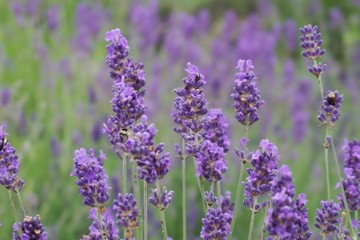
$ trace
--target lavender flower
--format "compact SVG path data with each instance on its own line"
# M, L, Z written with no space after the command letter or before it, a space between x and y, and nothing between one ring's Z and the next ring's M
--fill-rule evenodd
M321 201L321 209L317 209L315 221L316 221L315 226L321 230L321 235L326 236L331 233L336 232L338 231L338 227L336 226L339 222L340 205L332 201Z
M342 183L344 188L345 195L349 211L357 211L360 207L360 184L358 180L353 176L352 175L352 171L347 172L345 169L345 174L347 177L347 179L342 179ZM338 198L341 208L344 209L345 207L344 203L343 196L340 192ZM336 188L340 187L340 184L338 183Z
M18 161L18 155L16 154L16 150L12 147L10 142L6 138L7 133L3 132L3 126L0 126L0 184L6 188L16 192L20 191L20 190L24 184L24 182L18 175L19 168L20 164Z
M127 39L122 35L120 29L117 28L110 31L106 32L105 39L108 43L106 47L107 53L106 59L105 61L110 68L114 71L119 71L123 65L122 60L126 58L128 56L129 52L129 48Z
M87 154L86 149L82 148L74 151L74 158L73 169L70 175L77 177L76 183L79 187L79 191L80 195L84 197L83 204L93 207L98 207L104 203L109 199L109 188L107 182L107 176L103 167L102 161L105 159L105 156L101 150L99 157L96 156L94 150L90 149Z
M174 193L173 191L168 192L165 186L164 185L161 196L159 196L158 189L152 189L152 192L149 197L149 202L156 208L160 211L164 211L169 205L172 202Z
M113 205L113 209L115 213L117 220L116 222L118 226L124 228L126 233L126 237L131 240L133 236L133 232L138 226L137 218L138 216L138 210L136 206L136 200L135 200L133 195L127 193L123 196L120 192L115 200L114 199Z
M210 207L217 202L217 198L214 193L215 192L210 191L212 192L205 191L204 196L206 202L209 207L210 205Z
M199 151L195 155L197 168L196 169L196 176L202 176L210 182L216 182L222 179L222 175L224 174L227 169L227 163L224 159L224 150L215 143L205 140L201 145Z
M329 90L324 96L324 98L322 106L322 111L319 111L318 115L318 119L321 123L325 124L328 123L332 126L338 119L340 115L340 113L339 109L343 100L342 94L341 96L338 91L331 91Z
M220 208L212 209L214 208L209 208L205 218L202 219L202 227L200 235L200 238L207 240L217 239L222 240L226 240L228 235L230 234L230 225L229 223L224 216L221 209Z
M318 27L319 26L313 26L309 24L310 25L306 25L302 28L300 28L300 31L302 35L300 38L301 42L300 46L304 49L302 52L303 56L313 60L317 59L325 54L325 50L321 48L323 42L321 39L321 33L317 33Z
M208 113L203 118L201 124L202 122L202 130L200 134L203 138L205 140L209 140L214 143L217 143L218 146L223 148L225 153L229 150L230 144L230 142L228 138L227 133L229 126L227 119L224 116L221 109L210 109Z
M294 193L294 186L292 183L292 174L288 166L284 165L279 170L278 175L272 183L272 207L268 209L267 216L265 220L266 228L269 233L269 239L286 239L290 240L295 239L309 239L312 234L308 232L309 228L309 223L307 215L307 210L305 207L306 199L304 194L300 194L297 200L293 201Z
M226 219L229 224L231 224L233 214L234 210L234 205L236 205L232 202L231 201L231 192L227 191L226 193L225 191L225 196L221 196L220 198L220 202L222 213L224 214L224 218Z
M315 65L310 66L312 67L308 67L308 71L313 74L316 78L319 78L322 73L327 69L327 65L326 64L322 64L321 62L320 62Z
M13 224L13 240L48 240L46 230L43 226L39 215L35 216L25 216L23 222ZM20 230L21 234L19 236L18 233Z
M253 71L254 67L251 60L239 60L236 67L239 71L236 75L236 79L233 85L233 92L231 96L234 100L233 106L235 110L235 118L241 123L248 126L259 120L259 116L258 112L259 108L264 102L264 101L260 99L259 90L257 86L255 81L256 77Z
M95 208L91 208L89 212L89 217L92 221L92 225L89 227L90 231L90 233L88 237L89 240L99 240L103 239L114 240L119 238L119 231L116 227L114 222L110 215L105 213L102 213L102 222L100 222L97 216L97 209Z
M266 139L260 141L261 152L260 149L250 154L250 163L253 168L248 168L247 171L249 175L243 183L244 187L244 195L245 193L244 205L250 209L252 209L256 212L266 206L266 202L260 203L258 202L254 207L254 196L263 195L271 191L271 183L276 176L275 172L278 167L277 163L280 158L278 151L276 146Z
M347 141L346 141L343 147L343 148L345 151L344 168L347 168L352 169L352 174L359 182L360 180L360 141L354 140L349 142Z
M174 108L171 115L176 125L174 131L180 134L186 140L194 140L194 135L192 134L200 132L201 127L199 118L207 113L207 102L204 95L203 91L203 87L206 82L204 77L199 71L198 67L189 63L188 63L185 71L189 74L183 80L184 84L184 88L178 88L174 90L177 95L174 100Z

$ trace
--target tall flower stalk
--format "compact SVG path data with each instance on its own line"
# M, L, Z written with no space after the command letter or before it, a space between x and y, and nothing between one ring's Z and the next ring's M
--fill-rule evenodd
M251 60L239 60L236 67L238 70L233 86L233 91L231 95L234 101L233 105L235 112L235 118L245 127L244 132L244 136L241 141L240 145L241 149L237 150L237 154L241 161L238 185L237 187L235 204L233 216L231 224L231 232L229 238L231 240L231 235L234 230L240 202L240 196L242 185L243 177L245 170L245 164L249 161L248 156L248 152L247 148L249 127L254 123L259 120L259 112L258 114L259 107L265 102L261 100L260 91L257 86L256 79L257 79L253 71L254 67Z

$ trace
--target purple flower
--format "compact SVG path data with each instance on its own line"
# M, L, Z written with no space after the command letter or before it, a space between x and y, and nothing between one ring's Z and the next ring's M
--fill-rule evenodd
M309 24L310 25L306 25L302 28L300 28L300 31L302 35L300 38L301 42L300 45L304 50L302 51L302 55L310 59L314 60L319 58L325 54L325 50L321 48L323 42L321 39L321 33L316 32L318 31L318 26L313 26Z
M110 214L102 213L102 221L100 222L97 216L97 209L95 208L91 208L89 212L89 217L92 221L92 225L89 227L90 231L89 235L87 239L92 240L99 240L103 239L114 240L119 238L119 230L117 229L115 224Z
M226 218L224 216L221 209L220 208L212 209L214 208L209 208L205 218L202 219L202 227L200 235L200 238L207 240L217 239L220 240L226 240L228 235L230 234L230 225Z
M349 142L347 141L346 141L343 147L344 151L345 151L344 168L347 168L352 169L352 174L359 182L360 180L360 141L354 140Z
M348 207L350 211L357 211L360 207L360 184L358 180L353 176L352 175L352 171L347 171L345 168L345 174L347 175L347 179L342 179L342 183L343 185L347 203ZM338 198L341 208L344 209L345 207L343 199L343 195L339 192ZM338 183L336 188L340 187Z
M3 132L3 126L0 126L0 184L6 188L16 192L20 191L20 190L24 184L24 182L18 175L19 168L20 164L18 161L18 156L15 149L11 146L10 142L6 138L7 133Z
M117 220L116 222L118 226L125 229L127 239L131 239L133 236L133 231L138 227L138 223L137 219L138 215L138 210L136 206L137 203L132 194L127 193L123 196L120 192L115 200L114 199L113 205L113 209L115 213Z
M205 195L204 197L207 204L207 205L211 207L212 205L217 203L217 198L214 193L215 192L210 191L212 192L205 191L204 195Z
M207 106L208 104L205 98L203 91L203 87L206 82L204 77L199 71L198 67L189 63L188 63L185 70L189 75L183 79L184 87L178 88L174 90L177 95L174 100L174 108L171 114L174 122L176 125L174 131L180 134L186 140L194 140L194 133L198 133L201 129L200 120L199 118L207 113Z
M169 193L164 185L161 195L162 196L159 196L158 189L152 189L152 192L149 197L149 202L156 208L160 211L162 211L166 209L172 201L173 199L174 192L173 191L169 191Z
M231 192L227 191L226 193L225 191L225 196L221 196L220 199L221 210L224 215L224 217L230 225L231 223L234 210L234 205L236 205L232 202L231 201Z
M13 240L48 240L46 230L43 226L39 215L35 216L25 216L23 222L13 224ZM18 234L19 230L21 233L20 237Z
M201 145L198 152L195 154L196 162L196 176L202 176L210 182L216 182L222 179L222 175L226 172L227 168L227 163L224 158L224 150L215 143L210 142L209 140L204 140Z
M48 28L53 31L55 31L58 29L59 25L59 12L60 10L59 5L53 5L49 7L46 12L46 17Z
M322 109L318 114L318 119L321 123L325 124L328 123L332 125L337 121L340 115L340 113L339 109L341 105L343 100L343 96L338 93L340 92L336 91L331 91L329 90L324 96L323 104L322 105Z
M261 150L257 150L257 151L250 154L250 163L253 168L248 168L247 171L249 175L243 183L244 187L244 193L245 197L244 201L244 205L250 209L253 209L256 213L261 209L266 206L266 202L258 202L254 207L254 196L263 195L271 191L271 183L276 175L276 171L278 167L278 161L280 157L276 146L266 139L260 141Z
M217 143L219 147L223 147L225 154L229 149L230 145L230 141L228 138L227 134L229 126L227 119L224 116L221 109L210 109L208 113L204 116L201 123L202 123L202 130L200 134L203 138L204 140L208 140L214 143Z
M74 176L78 178L75 183L79 186L79 190L80 195L84 197L83 204L93 207L98 207L106 202L109 198L109 189L107 181L107 176L103 167L102 161L105 159L105 156L101 150L99 157L96 156L94 150L90 149L87 154L86 149L82 148L74 151L74 158L73 169L70 176Z
M307 215L307 211L305 204L307 201L304 194L300 194L297 200L293 201L294 193L294 186L292 183L292 174L288 166L284 165L279 169L278 176L272 181L272 199L271 197L272 207L268 209L267 216L265 220L266 228L269 233L269 239L285 239L289 240L296 239L309 239L311 235L309 231L309 223Z
M320 62L315 65L310 66L312 67L308 67L308 71L313 74L316 78L319 78L322 73L327 69L327 65L326 64L322 64L321 62Z
M256 81L256 77L253 71L254 67L251 60L239 60L236 67L239 71L236 75L236 79L233 85L233 92L231 95L234 101L233 106L235 110L235 117L238 121L244 125L251 125L255 122L259 120L259 116L258 112L259 108L264 102L264 101L260 99L260 91L257 86Z
M338 227L336 226L339 222L340 205L332 201L321 201L321 208L316 210L315 227L316 227L321 230L321 235L326 236L331 233L336 232L338 231Z

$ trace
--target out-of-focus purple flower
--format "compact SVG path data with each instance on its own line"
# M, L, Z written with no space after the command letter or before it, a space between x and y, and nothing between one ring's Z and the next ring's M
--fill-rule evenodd
M266 139L260 141L260 145L261 150L257 150L257 151L250 154L250 163L253 168L248 168L247 171L249 175L243 183L244 187L244 196L245 194L244 204L247 208L252 209L257 212L261 209L266 206L266 202L257 202L254 207L254 196L263 195L271 191L271 183L276 175L275 171L277 170L278 166L278 161L280 157L276 146Z
M229 224L231 224L233 214L234 210L234 205L236 205L232 202L231 201L231 192L227 191L226 193L225 191L225 196L221 196L220 198L220 202L222 213L224 214L224 218L226 219Z
M84 235L83 239L95 240L102 239L115 240L119 238L119 231L116 227L115 223L110 214L106 213L101 213L102 215L102 221L100 222L97 216L97 209L95 208L91 208L89 212L89 217L92 221L92 225L89 227L90 231L89 236L88 234L87 239Z
M218 146L223 148L224 152L226 153L229 149L230 145L230 141L228 138L227 134L229 126L227 119L224 116L221 109L210 109L208 113L204 116L201 123L202 125L202 130L200 133L204 140L208 140L214 143L217 143Z
M339 109L343 101L343 96L338 93L340 92L336 91L331 91L329 90L324 96L322 107L322 111L319 111L318 116L318 120L322 123L324 124L328 123L332 125L337 121L340 115L340 113Z
M158 189L152 189L152 192L149 197L149 202L156 208L160 211L162 211L166 209L172 201L173 199L174 192L173 191L169 191L169 193L164 185L162 192L160 196L159 197Z
M61 145L59 141L56 137L52 137L50 141L52 155L55 157L59 157L61 153Z
M82 148L74 151L74 158L73 169L70 176L74 176L78 178L75 183L79 186L79 191L80 195L84 197L83 204L93 207L98 207L105 203L109 198L109 189L107 181L107 176L103 167L102 161L105 160L105 155L101 150L99 157L96 156L94 150L90 149L87 154L86 149Z
M236 75L236 79L233 85L233 92L231 96L234 100L233 106L235 110L235 117L238 121L244 125L251 125L255 122L259 120L259 116L258 112L259 108L264 102L264 101L260 99L260 91L257 86L256 81L256 77L253 71L254 67L251 60L239 60L236 68L240 71Z
M125 235L128 239L132 239L133 235L134 237L133 231L138 227L138 223L137 219L138 215L138 210L136 206L137 203L132 194L127 194L123 195L119 193L113 204L113 209L115 213L115 215L117 219L116 224L117 222L118 226L125 229Z
M209 193L207 190L204 194L205 202L206 200L207 205L211 207L213 204L217 203L217 198L214 193L215 192L210 191Z
M272 207L268 209L267 216L265 220L266 228L269 233L269 239L309 239L312 233L308 232L309 228L309 223L307 215L307 210L305 207L306 200L305 195L300 194L297 200L293 201L294 193L294 186L292 183L292 174L288 166L284 165L279 170L277 176L272 183L272 199L271 197Z
M295 21L293 20L287 20L284 25L284 33L286 41L286 44L288 48L291 52L295 50L296 49L297 41L297 26Z
M137 161L137 166L138 176L141 180L142 179L148 183L154 183L157 179L161 179L168 173L170 165L170 154L167 152L164 153L164 145L165 144L161 143L154 147L154 149L147 154L145 155L141 155L141 156Z
M0 94L0 102L1 106L5 107L10 101L11 99L11 90L9 88L5 87L1 89Z
M347 178L346 179L342 179L342 185L343 185L347 203L348 207L350 211L357 211L360 207L360 184L358 180L352 175L352 170L350 169L345 169L344 171ZM344 203L343 196L340 192L338 198L341 208L344 209L345 207ZM338 183L336 188L340 187L340 184Z
M91 132L91 136L93 141L96 142L100 141L100 140L102 136L103 125L102 121L96 121L93 126Z
M349 141L346 140L344 144L343 148L345 152L344 164L344 168L347 168L352 169L352 174L359 182L360 180L360 141L357 140Z
M342 26L343 26L344 22L343 14L339 8L334 7L329 10L330 26L333 28L338 28Z
M200 238L207 240L217 239L220 240L226 240L228 235L230 234L230 225L229 223L224 216L222 212L221 208L215 208L217 209L209 208L205 218L202 218L202 227L200 235Z
M339 222L340 205L332 201L321 201L321 208L316 210L315 226L322 232L320 232L322 236L326 236L331 233L339 231L337 225Z
M188 76L183 79L184 87L178 88L174 90L177 95L174 100L174 108L171 115L175 124L174 131L180 134L188 143L194 140L194 133L199 133L201 129L201 125L200 118L207 113L207 102L204 95L203 91L203 87L206 82L204 77L199 71L198 67L189 63L188 63L185 71L187 72Z
M321 33L318 33L318 26L313 26L309 24L310 25L306 25L302 28L300 28L300 31L302 35L300 38L301 42L300 45L304 50L302 51L302 55L312 60L318 59L319 58L325 54L325 50L321 48L322 46L323 41L321 39Z
M60 20L59 18L59 14L60 10L59 5L52 5L47 9L46 14L47 25L50 30L55 31L58 29Z
M43 226L39 215L35 216L25 216L23 221L19 223L14 223L13 228L13 240L46 240L48 239L47 235L46 230ZM19 233L20 231L20 235L18 235Z
M202 9L198 12L197 16L197 20L198 24L197 25L199 26L199 30L198 30L200 34L204 34L208 32L210 24L210 20L209 11L206 9Z
M18 156L15 149L7 139L6 136L8 134L3 131L3 126L0 126L0 184L6 188L16 192L20 191L20 190L24 184L24 182L18 175L20 164L18 161Z
M222 179L223 175L227 169L227 163L224 158L224 150L215 143L210 142L209 140L204 140L201 145L198 152L195 155L197 168L196 166L196 176L202 176L210 182L216 182Z

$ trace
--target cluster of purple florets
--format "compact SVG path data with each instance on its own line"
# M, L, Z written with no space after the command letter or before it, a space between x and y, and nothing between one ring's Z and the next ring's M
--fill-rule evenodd
M321 123L326 124L328 121L331 125L333 124L337 121L340 115L340 113L339 109L341 105L343 100L343 96L338 93L340 92L336 91L328 91L324 96L322 107L322 111L319 111L318 115L318 119Z
M326 236L332 233L335 233L339 231L338 226L337 226L340 221L340 212L341 208L340 205L332 201L321 201L321 208L316 211L315 226L316 227L320 229L320 234L324 236Z
M48 240L46 230L43 226L41 222L40 216L36 215L38 216L25 216L23 221L19 223L15 223L13 227L14 228L13 235L13 240Z
M89 228L90 232L89 235L84 235L81 240L95 240L99 239L100 240L102 239L115 240L119 238L119 231L116 227L111 215L108 213L103 213L102 216L102 221L99 220L97 216L97 211L94 207L89 210L89 217L92 221L92 223Z
M174 193L173 191L169 191L169 193L164 185L161 195L159 195L158 189L153 189L151 194L149 197L149 202L156 208L161 211L165 210L169 205L172 201Z
M137 218L138 216L138 210L136 206L136 201L134 198L133 194L129 194L127 193L124 195L120 193L119 193L117 197L114 201L113 208L113 210L117 219L116 223L120 227L124 228L128 235L128 236L133 234L132 233L138 226Z
M217 239L221 240L225 240L229 234L230 232L230 225L228 221L222 211L221 208L217 207L219 208L209 208L209 209L206 215L202 220L202 227L200 235L201 238L207 240Z

